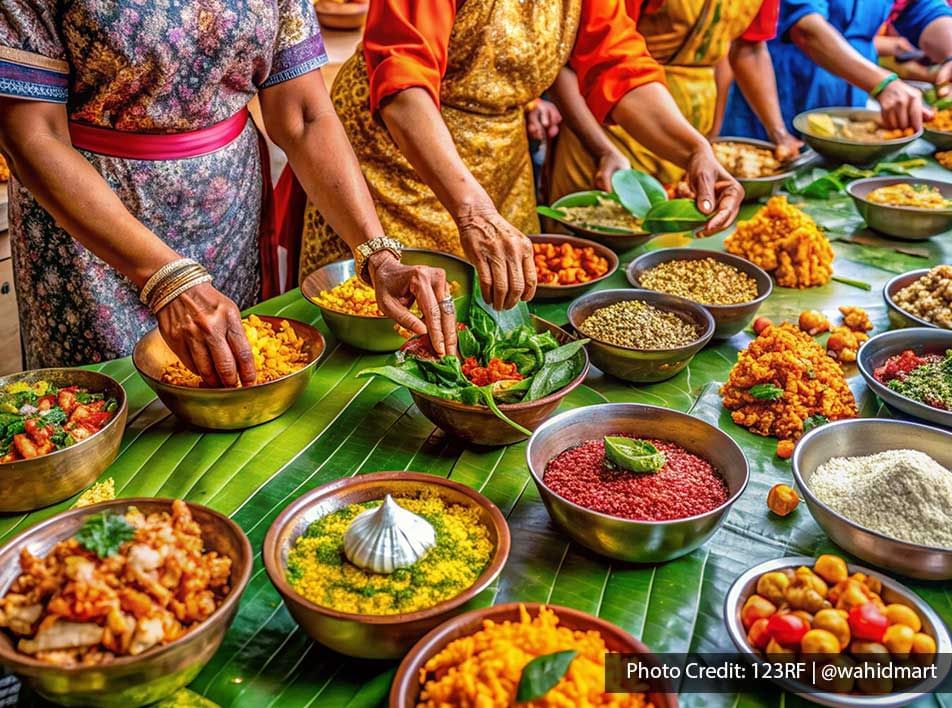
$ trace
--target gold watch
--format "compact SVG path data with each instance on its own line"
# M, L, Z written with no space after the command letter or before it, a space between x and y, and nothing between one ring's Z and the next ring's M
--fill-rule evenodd
M404 247L401 242L393 238L385 236L380 236L367 241L359 245L355 250L355 271L359 278L369 285L372 285L368 269L368 262L370 257L377 252L384 250L390 251L398 261L402 259L402 251Z

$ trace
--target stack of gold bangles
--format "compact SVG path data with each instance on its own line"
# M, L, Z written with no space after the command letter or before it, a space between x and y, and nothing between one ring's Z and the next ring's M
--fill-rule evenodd
M204 266L189 258L183 258L168 263L157 270L149 279L140 292L140 301L149 308L152 313L156 314L175 299L189 289L202 283L211 282L212 278Z

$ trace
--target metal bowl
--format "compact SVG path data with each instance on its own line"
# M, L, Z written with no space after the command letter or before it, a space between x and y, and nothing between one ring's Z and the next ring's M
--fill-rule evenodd
M796 446L792 463L794 477L810 512L819 525L834 542L850 553L876 566L894 571L910 577L929 580L952 580L952 549L925 546L895 539L864 527L839 514L815 497L810 488L810 480L816 468L834 457L864 456L892 449L913 449L927 454L947 468L952 468L952 433L920 424L886 419L852 419L833 422L814 429L802 438Z
M263 561L270 580L281 595L292 617L311 638L345 655L362 658L391 659L402 657L419 638L448 618L464 611L465 605L493 582L506 562L510 547L510 533L504 517L494 504L474 489L435 475L399 471L374 473L339 479L313 490L297 499L282 512L269 528L263 547ZM295 542L315 520L350 504L382 499L386 495L417 495L423 492L439 494L446 501L478 509L482 521L489 530L495 544L494 554L483 572L472 585L457 596L426 609L410 613L387 615L369 615L341 612L313 603L297 593L285 579L288 553Z
M848 563L849 574L862 573L883 583L881 597L884 602L901 604L916 610L923 622L921 631L934 639L937 646L937 678L913 686L906 692L880 695L849 694L818 691L815 687L798 681L781 678L770 678L779 686L817 704L839 708L895 708L908 705L937 687L948 672L952 647L948 632L938 614L909 588L889 577L863 566ZM762 662L768 661L764 655L748 644L746 631L741 620L741 611L745 602L756 590L757 581L763 573L802 566L812 567L815 561L809 556L790 556L760 563L746 571L735 580L725 597L724 616L728 634L739 652L753 661Z
M659 407L629 403L612 403L592 405L567 411L546 422L532 435L526 453L529 470L551 518L574 541L604 556L629 562L658 563L675 559L698 548L715 533L747 486L750 473L744 453L734 440L718 428L690 415ZM728 487L729 499L719 507L701 515L669 521L633 521L593 511L563 498L545 485L543 478L547 464L564 451L585 442L615 433L626 433L673 442L709 461L723 477Z
M29 511L48 506L68 498L94 482L117 456L127 417L127 399L124 389L116 380L104 374L88 370L67 368L49 368L17 373L0 378L0 390L14 382L46 380L59 387L74 385L86 388L91 392L101 392L118 400L118 407L113 417L99 432L69 447L35 458L0 464L0 512L4 513Z
M808 150L795 158L781 165L782 171L774 174L755 178L745 178L734 176L744 189L745 193L744 201L753 201L772 196L780 189L786 180L795 175L797 170L803 167L817 157L815 152ZM712 140L712 143L737 143L749 145L774 151L777 146L773 143L753 138L732 136L723 136Z
M925 126L922 137L930 143L940 151L948 150L952 149L952 132L948 131L935 130Z
M673 313L699 327L701 331L700 337L692 343L673 349L644 350L614 345L589 336L590 343L586 346L593 364L606 373L626 381L637 383L651 383L669 379L685 368L697 352L709 342L715 332L715 322L709 311L702 306L680 297L643 289L617 289L594 292L581 296L570 304L567 315L570 323L581 336L586 336L579 327L587 317L597 310L621 301L640 300L659 309Z
M526 439L525 435L496 416L485 406L475 406L411 391L412 398L423 415L440 428L456 437L476 445L491 446L508 445ZM566 386L545 397L532 401L499 405L500 410L512 420L532 431L555 411L562 399L583 382L589 369L589 356L584 349L578 354L583 357L583 365L578 375ZM561 345L573 339L564 329L533 315L533 324L538 332L550 331Z
M691 248L669 248L648 252L634 259L629 265L626 272L629 283L636 288L641 288L640 275L661 263L676 260L695 260L710 258L733 267L756 280L758 293L756 298L748 302L731 305L714 305L699 303L712 315L715 325L713 338L720 339L729 338L744 329L750 322L762 304L771 295L773 288L772 278L762 269L748 260L728 253Z
M930 272L931 268L924 268L907 272L893 277L885 285L883 289L883 296L887 309L887 313L892 325L899 328L914 327L925 327L943 329L931 321L921 318L906 311L897 304L894 299L901 290L915 282Z
M252 565L252 549L246 536L231 519L207 507L188 503L192 516L201 527L206 549L231 558L231 590L219 608L206 620L170 644L151 649L139 655L120 657L100 666L64 668L52 665L18 652L9 634L0 631L0 661L45 698L61 705L127 707L149 704L164 698L191 682L216 652L237 610L239 599L249 579ZM123 514L133 505L144 513L171 511L172 500L152 498L124 498L64 512L34 526L0 548L0 594L4 594L20 572L19 554L25 549L38 556L45 556L54 544L75 534L88 516L106 511Z
M363 316L344 313L322 307L317 302L316 298L320 293L331 289L355 275L354 259L347 259L325 265L308 275L301 284L301 294L320 309L325 323L337 339L357 349L375 352L394 352L406 342L406 338L397 331L395 321L383 316ZM441 268L446 272L447 282L457 282L460 289L454 300L458 318L465 321L470 304L473 284L473 267L466 261L454 255L421 249L404 249L402 259L403 263L411 265L426 265Z
M261 320L269 322L277 329L283 320L287 320L299 336L303 338L310 353L309 362L300 369L272 381L242 388L197 388L168 384L161 380L163 369L179 359L166 344L158 329L151 330L137 344L133 353L133 362L138 372L168 408L182 420L196 427L212 430L234 430L247 428L273 420L289 409L307 386L314 369L325 348L323 336L317 329L305 323L287 318L258 315Z
M559 619L559 626L582 632L595 631L600 634L609 651L640 655L641 660L649 659L650 650L640 641L618 627L602 619L575 609L554 605L543 605L539 603L509 603L470 611L445 622L422 638L400 664L390 690L389 699L389 708L414 708L418 705L420 690L420 673L428 661L454 640L471 635L482 629L484 621L490 620L496 623L519 621L523 605L531 616L536 616L543 606L553 610ZM670 685L666 685L662 680L648 682L651 690L647 697L655 708L677 708L678 700Z
M952 209L936 210L902 206L891 206L872 202L867 200L869 193L878 188L904 183L937 187L946 199L952 199L952 183L932 179L892 176L894 177L874 177L857 180L849 183L846 189L867 225L874 230L899 239L911 241L920 241L949 230L952 226Z
M612 276L617 270L619 266L618 256L609 248L597 242L573 236L550 234L539 234L528 237L533 244L541 244L550 243L558 246L567 243L577 249L590 248L594 249L595 253L608 261L608 269L604 275L584 283L575 285L548 285L538 284L534 299L536 301L574 298L591 288L596 284Z
M331 0L315 0L315 10L321 27L338 30L353 30L360 29L364 24L369 7L369 2L357 2L353 0L346 2L335 2Z
M610 229L600 230L587 228L571 221L549 217L566 227L571 233L607 246L617 252L622 252L641 246L655 236L646 232L627 231L622 229ZM551 208L556 209L578 206L592 206L597 204L599 196L614 198L608 193L593 191L586 191L568 194L552 203Z
M860 348L856 363L867 385L878 397L891 407L916 418L952 429L952 411L939 409L913 400L899 394L877 380L874 375L875 369L883 365L887 359L908 349L913 350L917 355L932 354L944 355L947 350L952 349L952 331L933 328L909 328L884 332L873 337Z
M857 165L870 164L899 151L913 142L923 134L921 130L911 136L875 142L865 142L812 134L808 128L808 116L815 113L824 113L836 117L843 117L857 121L881 121L880 111L847 107L830 107L813 109L799 114L793 120L794 128L802 135L806 143L820 154L836 161Z

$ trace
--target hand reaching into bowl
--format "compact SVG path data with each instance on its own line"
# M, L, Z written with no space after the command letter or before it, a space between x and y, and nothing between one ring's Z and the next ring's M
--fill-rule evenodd
M902 129L911 128L915 131L921 130L924 121L930 120L934 116L934 111L924 103L922 92L906 83L900 80L894 80L884 88L877 98L881 108L884 126L890 129Z
M702 213L711 217L700 233L701 237L711 235L729 226L736 219L744 197L744 190L717 160L709 144L705 142L700 148L693 152L688 163L683 185L679 187L679 195L695 199L697 207Z

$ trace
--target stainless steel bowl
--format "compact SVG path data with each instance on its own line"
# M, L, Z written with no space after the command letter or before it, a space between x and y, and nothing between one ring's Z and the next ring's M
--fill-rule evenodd
M887 313L893 326L898 328L917 327L942 328L930 321L907 312L896 303L895 298L900 291L912 284L927 274L932 268L924 268L907 272L893 277L885 285L883 289L883 298L887 307Z
M915 578L930 580L952 580L952 549L925 546L895 539L864 527L839 514L815 497L810 488L810 480L816 469L833 457L865 456L893 449L911 449L925 453L947 468L952 469L952 433L920 424L886 419L849 419L826 424L811 431L797 443L792 461L793 475L810 512L819 525L835 543L854 555L872 564Z
M30 511L51 505L68 498L93 483L117 456L126 422L128 409L125 391L117 381L105 374L81 369L63 368L49 368L17 373L0 378L0 389L17 382L49 381L58 387L77 385L94 392L100 392L118 400L118 407L113 417L99 432L69 447L35 458L0 464L0 513Z
M952 183L922 178L891 176L893 177L875 177L857 180L849 183L846 188L858 211L870 228L889 236L908 241L921 241L949 230L952 226L952 209L936 210L902 206L891 206L872 202L867 199L869 193L878 188L904 183L937 187L946 199L952 199Z
M755 178L742 178L735 175L735 179L741 184L745 192L744 201L753 201L772 196L780 189L786 180L794 175L800 169L816 158L816 153L807 151L789 162L782 164L782 171L771 175ZM773 151L777 148L775 144L767 141L747 137L723 136L712 140L713 143L737 143L749 145Z
M911 136L875 142L865 142L827 136L819 136L811 133L808 127L808 116L817 113L824 113L836 117L842 117L858 121L881 121L881 115L879 111L849 107L814 108L799 114L793 120L794 127L803 137L806 143L820 154L836 161L857 165L870 164L899 151L923 135L921 130Z
M627 403L610 403L577 408L556 416L539 427L530 439L526 452L529 471L551 518L574 541L602 555L629 562L658 563L671 560L695 550L715 533L747 486L750 473L744 453L731 437L717 428L690 415L655 406ZM626 433L673 442L709 461L723 477L728 487L729 499L718 508L697 516L670 521L633 521L590 510L561 497L546 486L543 479L548 462L566 450L589 440L597 439L613 433Z
M528 235L530 240L533 244L541 244L550 243L558 246L567 243L577 249L592 248L598 256L606 259L608 263L608 269L604 275L581 284L573 285L538 285L533 300L538 301L574 298L613 275L619 267L619 260L614 251L600 243L574 236L551 234Z
M901 604L915 609L923 621L922 632L930 636L937 642L937 679L923 682L903 692L879 695L845 694L830 692L819 692L816 688L801 682L785 679L771 679L778 685L812 702L837 708L897 708L908 705L937 687L949 670L952 647L948 632L938 614L909 588L889 577L863 566L848 564L850 574L858 572L879 580L883 588L881 595L884 602ZM729 636L739 652L749 657L751 661L767 662L766 657L748 644L746 631L741 620L741 611L745 602L756 590L757 581L763 573L802 566L813 567L814 559L807 556L791 556L761 563L746 571L735 580L725 597L724 616Z
M561 224L573 234L602 244L617 252L623 252L641 246L655 235L645 232L626 231L618 229L608 230L591 229L565 219L557 219L550 217ZM592 206L597 204L599 195L606 195L593 190L573 193L566 195L553 202L551 206L554 209L577 206Z
M932 354L944 355L947 350L952 349L952 331L933 328L909 328L884 332L873 337L860 348L856 363L867 385L877 396L890 406L916 418L952 429L952 411L939 409L913 400L899 394L877 380L874 375L875 369L883 365L887 359L906 350L913 350L917 355Z
M924 127L922 137L934 146L941 151L952 149L952 132L932 129L928 127Z
M392 659L404 656L418 639L443 621L468 609L466 604L492 583L504 567L510 548L510 536L507 523L499 509L483 495L468 486L434 475L400 471L371 473L339 479L317 488L298 498L277 517L269 529L263 545L263 559L269 578L282 597L293 618L311 638L345 655L373 659ZM415 496L421 493L438 494L448 502L477 509L495 544L493 556L474 584L456 596L426 609L410 613L386 615L368 615L342 612L314 603L296 592L286 580L288 554L294 543L315 520L351 504L383 499L385 494Z
M192 681L217 650L238 608L238 601L249 579L252 565L252 551L248 539L238 526L227 517L206 507L189 503L192 516L202 529L205 548L232 558L230 591L220 607L206 620L170 644L151 649L139 655L120 657L100 666L64 668L45 663L17 651L9 634L0 631L0 661L45 698L62 705L126 708L149 704L168 696ZM124 498L64 512L34 526L0 548L0 594L4 594L20 572L19 554L24 548L37 556L45 556L56 543L74 535L88 516L106 511L123 514L133 505L146 514L161 511L171 512L172 500L152 498Z
M685 368L697 352L709 342L715 331L714 319L704 307L683 298L643 289L619 289L592 292L582 296L572 302L568 310L568 320L581 336L589 337L579 327L594 311L621 301L640 300L659 309L674 313L682 319L697 325L701 333L698 339L687 345L673 349L646 350L618 346L589 336L590 343L586 346L593 364L606 373L626 381L638 383L648 383L661 381L671 378Z
M629 265L626 272L629 283L636 288L644 288L640 281L640 275L661 263L676 260L695 260L710 258L733 267L756 280L758 293L756 298L748 302L731 305L719 305L701 304L713 316L715 327L713 338L718 339L729 338L744 329L751 321L759 308L773 291L773 279L762 269L746 259L724 252L690 248L668 248L648 252L634 259Z
M310 353L309 362L302 368L272 381L242 388L197 388L168 384L161 380L162 372L178 358L167 345L157 329L151 331L138 342L133 353L133 362L138 372L168 408L182 420L196 427L212 430L231 430L242 429L265 423L283 414L306 388L315 367L325 348L323 336L317 329L305 323L286 318L258 315L260 319L270 323L277 329L283 320L287 320L299 336L303 338Z
M337 339L357 349L376 352L394 352L406 342L406 338L397 331L395 321L383 316L371 317L343 313L320 306L316 299L320 293L331 289L355 275L354 259L347 259L325 265L308 275L301 284L301 294L320 309L325 323ZM467 315L473 287L473 268L468 262L454 255L421 249L404 249L402 262L412 265L426 265L441 268L446 272L447 282L458 283L459 290L454 298L458 318L464 321Z

